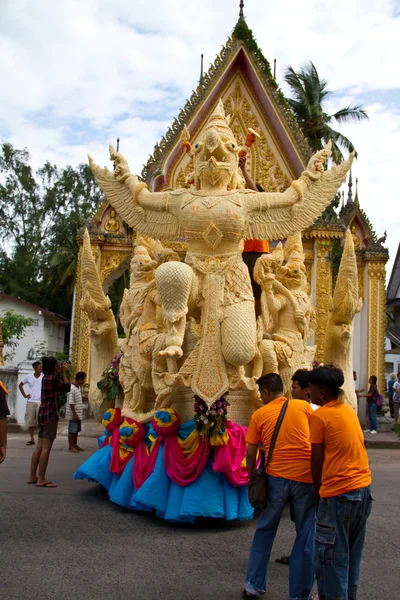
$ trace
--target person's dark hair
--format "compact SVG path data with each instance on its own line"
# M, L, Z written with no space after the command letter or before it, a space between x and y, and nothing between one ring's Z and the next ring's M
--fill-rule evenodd
M82 371L78 371L75 376L75 380L84 380L86 377L86 373Z
M292 382L297 381L301 389L304 389L309 387L309 371L306 369L299 369L294 373L292 377Z
M51 375L54 373L57 363L58 362L56 358L52 356L48 357L44 357L42 361L44 375Z
M372 384L376 385L377 383L377 376L373 376L373 374L370 378L372 382Z
M40 365L42 364L41 361L36 361L32 363L32 368L36 368L35 367Z
M279 393L283 394L283 383L281 377L276 373L270 373L260 377L257 381L260 391L266 389L269 393L279 394Z
M316 368L309 372L309 384L317 385L331 392L336 398L340 397L340 389L344 382L343 370L332 365L325 365Z
M356 377L357 375L356 371L354 369L353 371L353 377Z

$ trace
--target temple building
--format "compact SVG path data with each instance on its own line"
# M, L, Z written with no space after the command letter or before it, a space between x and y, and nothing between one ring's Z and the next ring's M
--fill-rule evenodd
M180 138L184 125L188 126L193 146L202 133L210 116L221 98L232 129L239 144L243 144L249 127L260 133L260 138L249 150L247 164L253 180L267 191L284 191L293 179L298 178L310 159L311 151L298 124L275 80L268 61L263 56L241 14L233 33L206 74L202 75L198 86L153 152L142 172L141 179L154 191L170 190L186 186L191 176L191 163L189 157L181 151ZM312 227L302 233L309 284L316 307L318 320L315 339L310 341L317 345L316 359L322 362L325 331L333 285L340 261L342 240L347 226L352 230L357 256L359 293L363 300L363 310L355 316L354 355L354 367L358 374L358 386L366 387L369 375L377 375L379 383L384 381L386 316L385 265L388 259L388 251L383 245L384 239L378 239L360 204L356 183L353 198L353 183L350 176L347 194L340 199L342 206L335 209L329 206ZM91 242L106 294L111 283L128 268L136 235L105 200L91 220L89 228ZM72 358L74 366L89 373L91 349L86 315L80 310L81 283L80 268L78 264L72 328ZM168 244L184 256L186 240L178 239Z

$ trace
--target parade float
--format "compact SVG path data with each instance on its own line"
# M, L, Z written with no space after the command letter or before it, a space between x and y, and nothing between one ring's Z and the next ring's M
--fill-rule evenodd
M112 501L131 510L152 511L168 521L191 521L200 516L234 519L250 519L254 513L247 499L245 428L253 411L261 406L256 381L263 373L280 372L289 397L292 372L299 368L311 368L314 358L322 358L317 342L326 336L325 362L337 361L348 371L351 366L352 317L361 310L356 257L352 234L347 232L342 269L334 295L330 287L321 331L308 279L307 258L300 232L309 231L336 195L350 168L354 156L339 165L328 165L330 144L305 161L287 147L292 166L286 175L277 163L263 182L264 193L247 189L237 161L245 153L254 163L257 145L266 141L254 128L242 125L238 136L239 94L234 102L228 94L227 107L234 113L227 117L217 84L212 98L208 98L208 114L189 115L176 126L173 148L165 162L166 176L153 167L152 177L135 177L122 153L109 146L113 170L98 167L90 157L90 167L107 200L99 221L112 236L115 247L121 244L120 229L134 232L132 250L124 249L111 267L99 257L100 238L85 230L79 260L79 280L75 310L90 342L89 397L92 412L105 426L99 450L78 469L74 477L96 481L106 488ZM130 260L130 282L121 302L120 319L126 337L118 339L117 327L106 292L106 279ZM251 274L241 255L245 240L271 241L271 253L259 254ZM233 39L229 68L243 69L244 60L254 60L243 41ZM238 82L231 78L225 93L237 89ZM347 401L354 406L354 390L349 388ZM77 351L77 366L89 358ZM256 307L253 286L258 284L260 292ZM276 104L284 102L275 91ZM270 111L267 115L279 128Z

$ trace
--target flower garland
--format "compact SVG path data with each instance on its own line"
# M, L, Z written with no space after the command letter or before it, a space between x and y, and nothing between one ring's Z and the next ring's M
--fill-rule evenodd
M227 408L229 404L226 399L227 393L226 393L209 408L205 401L196 395L194 405L196 429L200 435L209 437L211 445L220 445L226 443L227 441L228 434L226 430L227 416Z
M122 387L119 381L119 371L120 363L123 353L121 353L112 359L112 360L108 366L102 374L102 379L97 383L97 387L106 395L104 399L110 401L115 400L118 395L122 392Z

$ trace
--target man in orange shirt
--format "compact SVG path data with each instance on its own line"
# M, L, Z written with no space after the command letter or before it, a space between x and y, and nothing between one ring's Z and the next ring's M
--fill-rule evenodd
M289 570L289 600L308 600L313 586L314 578L313 554L314 550L315 514L317 496L313 488L310 464L311 452L309 423L313 411L308 403L301 400L290 400L282 424L271 459L266 469L268 484L268 499L267 506L261 514L251 548L245 586L242 597L246 599L258 598L266 591L268 567L271 551L282 513L286 505L290 500L297 533L291 556ZM255 411L251 418L246 438L248 443L247 456L247 467L250 480L254 474L258 447L262 443L266 457L281 408L286 400L283 394L283 384L279 375L273 373L262 376L258 381L261 396L265 406Z
M356 600L362 552L364 544L367 519L371 511L372 499L370 486L371 476L362 431L355 411L344 402L343 394L340 389L344 382L343 371L332 366L322 366L310 372L309 376L311 401L322 406L311 415L312 473L314 485L320 496L317 518L315 554L316 575L320 600Z

